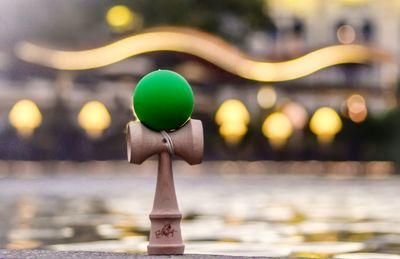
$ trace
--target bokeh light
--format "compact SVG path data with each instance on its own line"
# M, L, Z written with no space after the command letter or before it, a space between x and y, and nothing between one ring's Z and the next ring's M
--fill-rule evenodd
M368 112L365 99L360 95L356 94L354 94L348 98L346 102L348 115L351 120L356 123L359 123L363 121L367 118Z
M9 121L11 125L15 128L20 135L24 137L28 137L32 135L33 131L38 127L39 127L42 122L42 116L41 112L36 104L32 100L24 99L19 101L14 105L10 111L9 116Z
M343 25L338 28L336 33L338 41L341 43L345 44L349 44L354 42L356 38L356 33L353 27L349 25Z
M246 133L248 129L247 130L247 126L243 123L225 123L220 126L219 132L224 138L228 143L235 144L239 142Z
M274 112L267 117L264 122L262 126L262 131L264 135L268 138L271 144L276 147L280 147L284 145L289 137L293 134L293 128L291 123L287 116L280 112Z
M219 131L220 134L225 140L228 144L237 144L241 140L248 130L247 126L250 120L250 115L246 107L241 100L234 99L230 99L223 102L216 112L215 119L216 123L220 126Z
M282 113L284 113L288 118L295 129L303 129L308 119L308 114L306 110L301 104L294 102L290 102L286 104L285 104L283 108L282 109Z
M243 103L243 102L237 99L229 99L225 101L221 104L221 105L217 111L215 119L216 119L217 124L222 125L223 123L240 121L246 124L248 124L250 120L250 115L246 107Z
M134 18L135 18L133 13L127 6L121 5L118 5L111 7L107 12L106 16L106 20L110 27L119 31L127 30L132 28L134 23Z
M111 117L109 112L103 103L96 101L90 101L83 106L78 115L78 121L79 125L83 128L90 137L95 138L99 137L104 130L108 128L111 122Z
M334 137L342 128L342 122L339 116L335 110L331 108L327 107L321 107L315 111L310 121L310 128L313 133L317 135L319 141L323 144L328 144L332 141Z
M257 94L257 101L261 108L267 109L270 108L274 106L277 100L277 96L276 92L273 87L268 86L264 86L260 88Z

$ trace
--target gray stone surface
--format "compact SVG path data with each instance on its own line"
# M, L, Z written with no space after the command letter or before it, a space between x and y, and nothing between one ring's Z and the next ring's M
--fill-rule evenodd
M102 252L73 251L59 251L37 250L0 250L0 258L3 259L45 259L61 259L65 258L80 259L100 258L105 259L155 259L166 258L193 259L211 259L220 258L224 259L235 258L233 259L242 258L260 258L277 259L278 257L253 257L233 256L211 255L195 254L191 254L180 256L151 256L139 254L120 253ZM282 257L279 257L281 259L286 259Z
M376 179L361 178L333 179L324 177L246 176L225 177L206 175L189 175L175 177L180 208L185 217L182 223L186 254L212 254L236 256L294 257L299 256L332 257L350 253L379 253L383 256L371 258L389 258L387 254L400 255L400 202L400 177ZM154 197L155 175L118 175L106 174L97 176L77 175L34 176L30 178L0 177L0 249L39 249L65 252L31 252L11 253L6 251L0 254L0 258L80 258L107 258L109 254L97 253L118 251L140 254L146 252L150 222L148 218ZM140 258L131 254L117 254L119 258ZM96 251L84 254L74 252L68 255L67 251ZM225 258L220 255L213 258Z

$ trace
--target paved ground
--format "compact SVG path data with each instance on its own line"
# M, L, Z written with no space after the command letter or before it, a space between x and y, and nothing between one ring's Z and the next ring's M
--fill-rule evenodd
M64 258L79 259L92 259L90 258L99 259L158 259L162 258L181 259L214 259L218 258L222 259L257 258L266 258L268 257L245 257L213 255L198 255L192 254L181 256L151 256L134 254L124 253L117 253L95 252L75 251L77 252L64 252L60 251L58 252L42 250L0 250L0 258L3 259L60 259ZM273 259L275 258L269 257L268 259ZM280 257L280 259L284 259L286 258Z
M236 256L264 256L268 258L306 257L327 258L375 258L400 259L400 177L385 177L377 179L354 177L349 178L275 175L213 174L212 167L207 175L198 174L194 171L183 170L175 175L179 205L183 214L182 229L186 254L208 254ZM154 196L155 182L154 166L149 167L149 173L126 172L118 170L111 164L104 168L94 168L96 175L72 168L70 173L53 175L52 167L40 175L35 173L4 175L0 180L0 249L31 249L64 252L26 251L12 252L4 250L0 254L0 258L64 258L84 258L108 255L98 252L128 252L132 254L116 254L136 258L146 251L150 223L148 217ZM238 170L233 162L224 165L224 171ZM94 251L94 253L75 251ZM36 255L40 257L27 257Z

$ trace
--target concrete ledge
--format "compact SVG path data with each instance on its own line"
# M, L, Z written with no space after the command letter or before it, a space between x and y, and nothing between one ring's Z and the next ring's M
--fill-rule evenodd
M0 259L65 259L69 258L76 259L92 259L90 258L99 259L159 259L163 258L180 259L215 259L219 258L226 259L252 258L273 259L290 259L285 257L255 257L233 256L214 255L192 254L188 254L180 256L151 256L140 254L121 253L101 252L77 251L60 251L38 250L0 250Z

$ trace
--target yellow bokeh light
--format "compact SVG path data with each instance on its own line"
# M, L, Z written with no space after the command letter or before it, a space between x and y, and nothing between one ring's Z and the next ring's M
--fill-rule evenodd
M216 123L220 126L219 132L226 142L230 144L237 144L241 140L248 130L247 125L250 120L250 115L245 105L240 100L234 99L230 99L223 102L219 108L216 113L215 118Z
M246 124L242 123L224 123L224 124L220 126L219 131L220 135L223 136L226 141L231 144L235 144L239 142L246 133L248 129L247 128Z
M291 123L289 119L288 119L286 115L280 112L274 112L267 117L264 122L262 126L262 130L263 134L267 137L272 145L277 146L281 146L286 143L287 139L291 136L293 132L293 128Z
M12 108L9 114L9 121L12 126L16 129L19 134L25 137L32 135L33 131L38 127L39 127L42 121L42 115L37 105L31 100L24 99L17 102Z
M106 18L108 24L115 29L119 30L123 30L131 28L133 24L134 17L132 12L127 6L121 5L117 5L112 7L107 11Z
M359 123L365 120L368 114L368 110L367 108L365 99L360 95L354 94L347 99L346 103L347 105L348 115L351 120L356 123Z
M339 116L335 110L331 108L327 107L322 107L317 109L311 118L310 123L310 128L313 133L317 135L318 139L321 143L330 143L333 139L336 134L341 130L342 126L342 122Z
M277 95L275 90L271 87L269 86L265 86L259 89L257 96L257 101L260 106L265 109L267 109L273 107L275 104L277 99Z
M218 109L216 113L215 120L217 124L221 125L228 122L232 123L233 122L238 122L236 121L246 124L248 124L250 120L250 115L246 107L243 103L242 101L235 99L231 99L224 101Z
M100 136L104 130L108 128L111 122L111 117L109 112L103 103L96 101L90 101L83 106L78 115L78 122L80 126L84 129L89 136L95 138Z

